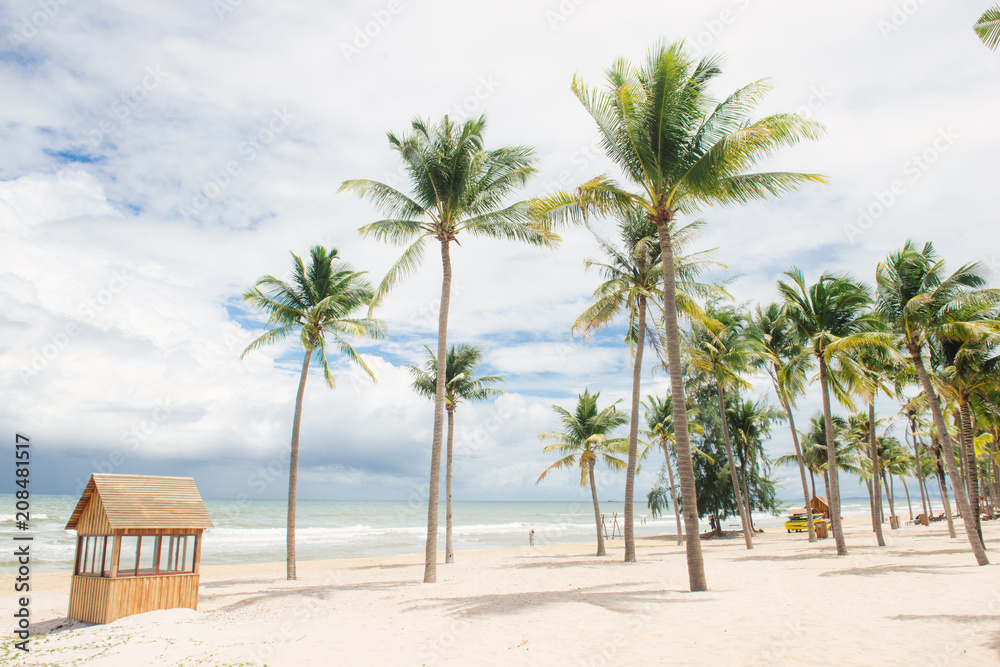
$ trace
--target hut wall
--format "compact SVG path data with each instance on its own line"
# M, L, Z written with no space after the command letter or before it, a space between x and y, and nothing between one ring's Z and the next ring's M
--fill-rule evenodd
M152 576L117 578L72 576L69 612L68 617L92 623L108 623L123 617L162 609L181 608L197 609L200 574Z

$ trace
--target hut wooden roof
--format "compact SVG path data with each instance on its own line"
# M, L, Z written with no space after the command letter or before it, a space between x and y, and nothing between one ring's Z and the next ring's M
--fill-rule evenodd
M144 528L214 528L193 478L107 474L93 474L65 529L75 529L88 504L95 493L99 496L112 529Z

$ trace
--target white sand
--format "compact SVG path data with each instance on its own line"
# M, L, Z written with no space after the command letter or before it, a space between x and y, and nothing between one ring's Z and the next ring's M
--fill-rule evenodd
M285 582L283 563L203 568L199 610L166 610L33 638L33 652L7 664L70 665L455 665L1000 665L1000 578L997 565L977 567L964 539L948 539L944 524L884 531L890 546L880 550L861 521L847 529L850 556L837 558L832 539L809 545L804 534L769 533L758 536L755 550L746 552L741 538L703 541L709 592L689 594L684 551L671 540L640 539L637 564L623 564L620 539L612 542L608 558L595 558L588 543L458 554L454 565L439 565L438 584L422 585L422 556L299 563L299 581ZM38 627L47 628L67 613L68 575L35 575L31 615ZM983 524L992 561L1000 563L1000 524ZM4 609L13 609L14 595L4 595Z

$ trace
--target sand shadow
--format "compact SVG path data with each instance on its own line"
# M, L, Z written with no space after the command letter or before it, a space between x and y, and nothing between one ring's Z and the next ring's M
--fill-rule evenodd
M95 624L65 617L53 619L32 624L28 626L28 631L30 635L49 635L93 626Z
M939 621L941 620L964 624L974 624L987 623L994 627L997 621L997 616L993 614L967 615L959 614L931 614L927 615L909 614L902 614L891 617L893 620L910 621ZM989 642L985 644L988 648L1000 654L1000 632L997 632Z
M800 553L784 555L759 555L735 557L726 560L737 562L742 561L802 561L818 559L835 559L839 556L836 555L835 548L831 547L829 551Z
M330 600L335 593L358 590L391 590L403 587L415 585L413 581L393 581L391 582L382 582L336 585L322 585L278 588L253 594L215 609L216 612L228 612L243 609L261 603L294 598L305 599L310 598L315 600L324 601ZM201 594L200 599L206 602L218 601L222 598L236 595L241 596L247 595L246 592L235 591L231 593L213 594Z
M703 600L695 597L684 599L677 597L666 598L668 594L687 594L683 590L653 589L630 591L621 589L618 584L581 588L570 591L537 591L450 598L438 598L435 606L447 607L449 614L467 617L516 614L565 603L585 604L624 614L638 613L653 604L698 602ZM417 609L417 605L411 606L408 610Z
M611 560L597 560L598 557L594 557L594 560L553 561L551 560L530 560L513 564L517 568L570 568L574 567L595 568L610 564L616 564L621 561L617 559Z
M382 569L392 569L412 567L423 567L422 562L417 564L392 564L378 565L380 564L351 567L346 569L355 570Z
M921 574L955 574L955 566L919 565L886 564L866 567L860 567L824 572L819 576L839 576L843 575L864 576L876 576L894 573Z

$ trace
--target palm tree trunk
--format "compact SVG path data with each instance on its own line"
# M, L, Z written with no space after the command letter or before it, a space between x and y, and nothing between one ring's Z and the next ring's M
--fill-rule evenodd
M810 469L810 475L812 494L813 497L816 497L815 484L815 475ZM812 514L811 507L811 501L807 503L807 508L809 512L810 518Z
M446 552L445 563L454 563L453 538L453 506L452 491L453 449L454 423L454 405L448 405L447 410L447 436L446 459Z
M880 466L877 443L874 402L874 396L868 402L869 449L870 456L873 468L872 481L872 506L873 526L876 534L878 546L884 547L885 543L881 525L881 491L879 487L879 474Z
M804 506L807 513L808 520L809 542L814 542L817 540L811 506L811 500L808 491L806 476L806 468L799 441L797 432L795 428L793 414L787 401L782 400L782 407L784 408L789 421L796 457L798 462L804 501ZM775 388L777 393L778 388L776 383ZM782 395L778 393L779 398Z
M836 543L838 556L848 555L847 548L841 524L840 511L839 471L837 465L835 444L833 436L832 417L830 402L826 360L821 352L818 356L823 405L825 433L827 448L828 471L830 495L829 500L829 510L832 529Z
M594 509L597 537L597 556L606 556L603 530L603 524L601 517L595 481L594 468L593 460L588 466L589 483L592 493L592 497Z
M936 449L936 468L940 491L950 538L954 539L956 536L947 488L940 444Z
M978 466L975 454L975 445L973 441L971 421L968 402L960 397L959 407L961 422L961 430L964 452L966 459L965 466L970 498L969 500L976 528L980 541L983 542L981 523L980 494L978 478Z
M741 470L743 497L747 506L747 513L749 520L749 525L751 533L755 532L755 528L753 522L750 497L748 487L748 475L745 464L741 468Z
M930 510L928 504L926 485L926 480L923 475L923 468L921 464L919 447L914 420L911 418L909 421L910 431L914 453L914 462L915 472L921 497L921 501L924 517L929 518L929 514Z
M670 491L675 515L677 536L677 544L680 545L684 542L680 512L677 497L673 473L668 448L669 444L667 438L662 438L661 441L664 452L668 476L670 483Z
M901 473L899 476L901 481L904 487L904 491L906 496L909 514L910 520L912 522L914 518L911 500L907 485L905 481L905 477Z
M725 409L724 396L721 382L716 374L716 381L718 400L726 452L730 470L730 474L735 500L740 515L745 543L748 550L753 549L753 544L747 512L744 504L733 454Z
M875 501L873 491L872 477L866 477L864 480L869 496L870 502L870 513L872 524L873 532L879 533L878 527L879 522L875 506ZM878 546L885 546L881 544Z
M962 516L969 542L978 565L984 565L989 564L984 545L977 532L975 522L968 503L950 445L946 448L942 446L942 454L952 482L953 491L958 509ZM938 399L923 363L919 348L909 345L909 350L912 360L921 382L922 387L928 400L940 440L945 444L948 440L948 433Z
M637 453L637 442L639 413L641 402L640 393L641 371L645 333L646 299L643 295L638 297L638 318L637 341L633 370L632 385L632 401L629 434L629 446L626 472L624 514L624 531L623 536L625 545L624 562L636 562L636 555L634 533L634 489Z
M432 583L436 582L439 497L441 454L444 426L446 379L444 368L447 358L447 329L452 271L448 238L440 237L443 274L439 320L437 357L439 365L436 381L436 392L429 489L427 532L425 555L424 583Z
M894 507L894 497L891 474L883 473L883 481L885 481L888 475L888 480L885 484L886 494L890 509L891 522L890 523L891 529L896 529L897 519Z
M293 424L289 469L289 482L286 530L286 580L296 580L295 524L297 500L297 476L300 428L304 391L315 339L310 337L310 345L304 357L297 393Z
M687 403L684 389L677 317L674 257L669 229L672 213L664 210L661 200L659 210L652 220L656 224L663 268L664 322L668 368L671 385L673 420L685 527L686 541L686 555L689 578L689 587L692 592L707 590L698 519L697 497L687 416Z

